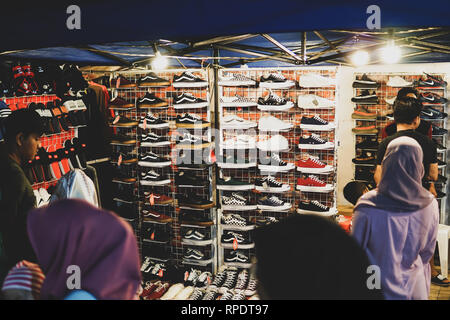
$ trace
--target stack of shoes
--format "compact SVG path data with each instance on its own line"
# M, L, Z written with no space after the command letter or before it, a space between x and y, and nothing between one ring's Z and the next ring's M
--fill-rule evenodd
M70 98L81 98L87 94L87 89L89 86L88 82L85 80L81 72L76 65L66 64L62 68L61 75L56 84L56 92L58 96L65 99Z

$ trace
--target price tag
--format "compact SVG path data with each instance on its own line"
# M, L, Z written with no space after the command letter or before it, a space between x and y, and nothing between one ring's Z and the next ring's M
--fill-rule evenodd
M116 88L119 88L120 86L120 79L122 78L118 77L116 81Z
M147 122L145 118L144 121L143 126L144 130L147 129Z
M184 281L186 281L188 279L189 273L187 270L184 275Z
M238 248L238 242L236 238L233 240L233 250L237 250Z
M150 193L149 202L151 206L152 204L152 207L155 203L153 192L151 195Z
M151 240L154 240L155 238L155 232L153 231L150 237Z
M237 111L240 112L242 111L242 107L238 107Z
M123 157L122 159L122 154L120 154L118 158L117 164L119 167L122 163Z
M214 163L216 162L216 158L214 150L212 150L211 153L211 162Z
M158 276L162 278L163 276L163 269L160 269L158 272Z
M118 123L120 119L120 115L116 116L117 117L113 120L112 124L114 124L114 125Z

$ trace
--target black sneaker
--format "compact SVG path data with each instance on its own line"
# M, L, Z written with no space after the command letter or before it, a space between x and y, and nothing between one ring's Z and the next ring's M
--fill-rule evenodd
M177 144L176 143L177 148L188 149L201 149L209 147L211 144L211 142L205 140L198 136L192 135L188 133L184 133L184 134L181 138L181 136L178 137Z
M419 98L423 103L436 104L444 104L448 102L448 99L445 98L433 92L424 92L420 94L420 98Z
M140 184L143 185L165 185L170 183L171 181L168 177L164 177L161 175L152 170L151 170L147 172L141 172L140 179Z
M279 222L279 220L274 217L255 217L250 220L258 227L264 226Z
M322 204L319 202L315 200L311 201L301 201L299 202L297 212L300 213L313 213L327 214L336 213L336 210L331 210L331 208Z
M125 170L120 167L117 167L114 172L112 181L115 182L127 183L130 184L135 182L137 180L132 175Z
M177 186L182 187L204 187L208 184L201 178L197 177L194 175L183 171L179 171L175 176L175 181Z
M179 207L184 207L198 209L208 209L214 207L214 203L211 201L203 198L195 194L190 194L189 197L181 195L178 197L178 201Z
M242 252L237 250L230 250L225 256L225 262L231 263L229 262L240 263L249 263L250 261L249 257ZM235 283L232 287L233 289L234 287ZM237 272L236 275L237 277Z
M434 125L433 123L432 125L432 135L435 136L446 135L448 132L448 130Z
M126 135L116 135L111 138L111 144L120 145L132 145L136 144L136 140L134 137Z
M438 158L437 164L438 162L438 167L441 168L445 167L447 163L439 159Z
M166 158L161 157L152 152L148 152L148 153L139 155L139 160L138 164L139 166L148 167L163 167L170 166L171 164L171 160Z
M196 249L194 249L188 248L183 257L183 259L188 260L205 260L205 255L200 251Z
M144 76L143 76L138 80L137 85L140 87L163 87L170 86L170 81L157 76L154 72L150 72L150 73Z
M440 151L444 151L448 149L440 143L435 139L432 139L433 141L436 145L437 150Z
M295 81L291 80L289 80L283 75L279 72L277 73L272 73L267 76L261 76L259 85L261 88L282 89L287 89L292 87L295 86Z
M258 204L258 209L265 211L286 211L292 208L291 204L280 199L276 196L265 196L258 199L257 206Z
M360 95L356 96L351 99L352 102L364 104L374 104L378 103L378 98L375 92L373 91L372 93L367 90L363 90Z
M228 230L224 230L224 233L222 234L221 241L222 244L231 244L236 243L239 245L246 245L250 244L250 242L248 236L241 232L232 231Z
M446 195L446 194L441 191L438 190L436 191L437 195L437 199L441 199L447 196Z
M381 85L375 81L371 79L365 74L362 75L362 76L358 78L358 76L355 80L352 85L353 88L376 89Z
M136 157L136 155L123 152L119 151L120 152L115 152L111 154L111 163L116 164L120 166L122 164L133 164L137 162L138 160Z
M284 98L280 98L279 96L272 92L270 92L265 98L261 97L258 98L258 102L257 103L258 109L266 111L280 111L287 110L293 107L294 105L293 101L289 101Z
M427 107L422 110L421 109L420 117L421 119L426 120L439 120L443 119L449 115L446 113L441 112L435 109L430 107Z
M436 183L441 183L445 184L447 182L447 178L444 176L440 174L438 174L438 180L437 178Z
M356 144L356 148L358 149L362 149L377 150L379 145L378 141L375 139L366 138L366 139L361 142Z
M142 109L161 108L166 108L168 107L168 103L164 100L157 97L154 93L150 93L148 92L141 98L137 100L137 104L138 108Z
M312 134L307 138L301 137L298 145L299 149L330 149L334 148L334 143L325 141L326 140L321 139L318 135Z
M170 145L170 142L167 137L161 136L158 135L152 132L150 132L147 134L143 133L141 136L141 147L161 147Z
M176 165L177 165L179 169L188 170L198 170L207 168L213 165L213 162L207 161L205 161L203 153L195 153L195 151L182 150L176 160Z
M321 118L317 115L315 115L311 117L305 116L303 116L301 120L300 127L301 129L312 130L323 130L325 131L330 130L334 128L334 123L330 123L327 121Z
M282 160L278 154L274 153L272 153L270 157L264 157L266 158L259 157L258 159L260 163L259 165L258 163L258 167L261 171L268 172L282 172L292 170L296 167L294 163L289 163Z
M201 128L210 127L211 123L202 119L201 117L195 114L188 113L184 113L182 116L178 115L177 114L176 122L176 126L180 128Z
M271 176L267 176L265 177L256 179L255 182L255 189L258 191L263 192L267 192L280 193L290 191L291 187L287 184L283 184L277 181Z
M371 164L375 165L376 158L374 153L373 153L369 151L363 151L361 155L356 157L352 159L352 162L356 164Z
M186 93L184 92L178 96L174 98L174 104L173 102L174 109L195 108L202 108L207 107L208 103L207 101L196 97L190 93Z
M436 88L442 87L446 87L448 82L444 81L436 76L428 75L430 74L425 73L425 74L427 76L425 79L421 78L418 83L418 87L434 87L432 88L438 87Z
M214 222L209 218L203 212L196 210L181 209L180 212L179 220L181 224L189 225L206 226L210 226L214 224Z
M237 157L233 154L234 155L227 155L224 157L220 157L218 161L217 162L218 167L225 168L248 168L257 166L257 164L256 160L246 159L240 158L242 157Z
M155 224L143 224L141 230L141 237L142 237L144 241L164 242L164 243L169 241L169 233L160 228L157 228Z
M355 172L355 180L364 181L370 182L374 180L374 176L373 176L375 171L373 168L369 167L363 168L365 167L356 167Z
M173 79L173 87L176 88L181 88L206 87L208 86L208 82L193 74L190 72L186 71L179 75L175 75Z
M143 129L160 129L169 128L169 123L165 121L162 120L151 113L149 112L145 117L141 117L139 123L139 127Z

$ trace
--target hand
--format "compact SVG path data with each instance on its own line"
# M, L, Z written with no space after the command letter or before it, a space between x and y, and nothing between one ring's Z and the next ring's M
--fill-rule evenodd
M437 198L437 193L433 182L430 182L429 190L434 196L435 197Z

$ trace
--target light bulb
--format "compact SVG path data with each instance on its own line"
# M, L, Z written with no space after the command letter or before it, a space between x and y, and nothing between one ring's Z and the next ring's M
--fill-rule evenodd
M159 52L156 52L155 57L151 63L152 69L153 70L162 70L167 68L168 63L168 59L160 54Z
M396 63L400 60L401 56L401 49L392 42L385 47L381 49L381 58L385 63L392 64Z
M369 60L369 54L367 51L359 50L357 51L351 55L351 60L354 65L359 66L368 64Z

